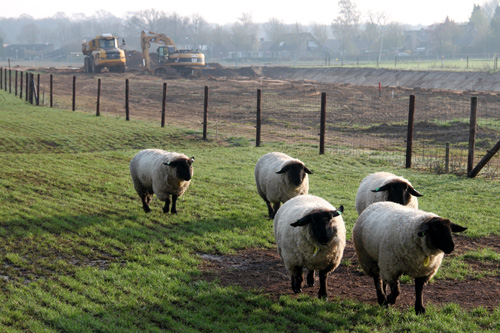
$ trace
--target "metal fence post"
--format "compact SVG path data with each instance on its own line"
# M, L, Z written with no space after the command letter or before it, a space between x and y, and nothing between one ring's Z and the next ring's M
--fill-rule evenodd
M257 100L256 121L256 147L260 147L261 145L261 131L262 121L261 117L262 97L262 93L261 89L257 89Z
M76 76L73 76L72 99L72 111L75 111L76 107Z
M96 110L96 116L100 116L100 104L101 86L101 79L98 79L97 86L97 93Z
M53 76L54 75L50 74L50 80L49 84L50 88L50 106L52 109L53 105Z
M165 125L165 120L166 106L167 88L167 83L163 83L163 92L162 105L161 122L161 127L164 127Z
M208 86L205 86L204 91L204 104L203 123L203 140L207 140L207 135L208 109L208 105L209 91Z

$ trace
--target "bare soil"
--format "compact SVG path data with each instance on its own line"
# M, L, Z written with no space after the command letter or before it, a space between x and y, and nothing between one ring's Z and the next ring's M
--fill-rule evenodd
M221 256L201 254L203 261L201 268L203 273L201 278L212 281L216 279L222 286L239 286L247 290L255 290L274 300L278 300L280 296L285 295L296 297L291 288L290 277L275 249L248 249L231 256ZM443 306L450 303L455 303L466 309L483 307L491 311L499 308L500 284L499 267L489 262L484 262L473 260L467 260L467 264L475 271L487 271L497 273L479 278L470 278L460 281L447 279L443 280L433 279L424 289L424 303L438 306ZM372 279L364 274L359 266L352 242L348 241L344 252L343 263L333 272L328 275L328 289L329 301L344 300L357 301L373 305L377 304L375 288ZM496 236L473 239L461 236L455 236L456 250L449 257L456 256L468 251L489 248L500 252L500 237ZM401 283L401 294L394 306L401 309L413 308L415 299L414 284ZM303 286L302 293L316 298L320 285L317 277L314 287Z

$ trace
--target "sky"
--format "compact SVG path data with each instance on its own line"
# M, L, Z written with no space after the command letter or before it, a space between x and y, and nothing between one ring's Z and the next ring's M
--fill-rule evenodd
M119 17L125 17L126 13L153 8L168 13L174 12L183 16L200 15L209 23L227 24L237 22L243 13L250 13L254 23L263 23L272 18L277 18L287 24L298 23L306 25L314 22L320 24L331 24L338 14L338 0L296 0L301 5L290 5L295 1L271 0L227 1L193 0L185 1L149 0L144 2L122 1L113 0L107 1L96 0L74 1L54 1L24 0L19 2L12 2L7 6L1 6L0 17L17 17L23 14L27 14L35 18L51 17L58 12L63 12L70 17L74 14L84 13L87 17L94 15L96 11L101 10L107 11ZM362 13L362 21L366 21L369 13L383 13L390 21L394 21L409 25L429 25L443 22L447 16L457 23L468 21L473 9L474 4L483 4L487 0L421 0L417 1L399 0L352 0L356 5L357 10Z

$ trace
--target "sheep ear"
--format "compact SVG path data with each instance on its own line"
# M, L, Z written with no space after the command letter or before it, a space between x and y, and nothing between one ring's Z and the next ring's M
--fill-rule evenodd
M310 169L305 166L304 167L304 171L308 174L313 174L313 173Z
M342 204L338 209L333 212L334 213L333 217L335 217L343 214L344 208L344 207Z
M304 226L307 225L312 221L312 217L311 214L310 214L303 217L290 225L294 227L300 226Z
M193 157L192 157L187 161L191 164L194 163L195 159L194 155Z
M408 192L412 195L416 197L420 197L424 195L420 193L412 187L410 186L408 186Z
M460 232L462 232L468 229L465 227L463 227L453 223L451 223L450 228L451 226L451 231L455 233Z
M290 167L290 165L288 164L286 165L280 170L275 173L280 174L287 172Z
M381 187L379 187L374 190L371 191L373 192L377 192L384 191L388 190L391 184L387 184Z
M428 223L423 223L421 226L421 227L417 234L419 238L420 237L424 237L425 236L427 231L428 231L429 227Z

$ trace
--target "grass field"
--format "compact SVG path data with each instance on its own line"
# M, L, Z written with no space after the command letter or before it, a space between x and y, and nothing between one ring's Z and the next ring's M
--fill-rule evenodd
M200 132L169 127L161 128L150 123L30 106L0 90L0 331L69 332L207 331L212 332L328 331L391 332L397 331L450 332L500 330L500 309L491 312L480 307L467 311L453 304L442 307L428 305L427 315L416 317L413 310L386 309L352 301L338 301L333 294L327 302L306 296L294 297L286 290L277 302L256 290L228 287L201 279L201 253L224 255L235 253L242 249L275 248L271 221L267 220L265 204L257 195L253 178L253 168L258 158L269 151L280 150L303 160L314 172L310 179L310 193L321 196L337 206L344 204L348 239L357 216L354 206L355 193L360 180L372 171L389 170L411 179L425 195L420 201L423 207L468 228L467 237L476 237L500 234L498 197L500 190L497 182L391 168L381 162L356 157L319 156L316 149L305 149L297 145L252 147L245 139L227 138L215 141L202 141ZM152 147L181 152L196 158L192 185L178 202L178 216L161 214L161 203L154 199L151 214L145 214L131 183L128 168L129 161L139 150ZM448 276L459 268L451 264L440 271L440 276ZM498 255L491 260L499 263Z

